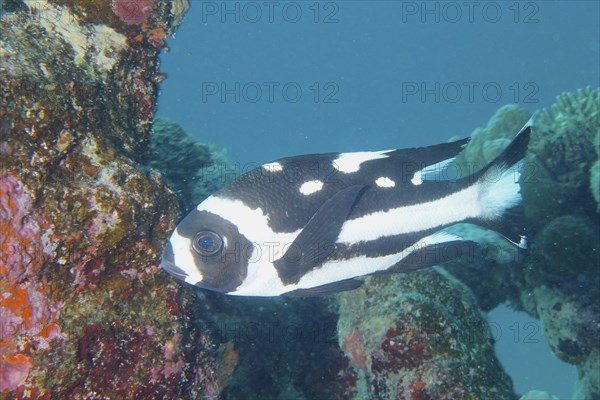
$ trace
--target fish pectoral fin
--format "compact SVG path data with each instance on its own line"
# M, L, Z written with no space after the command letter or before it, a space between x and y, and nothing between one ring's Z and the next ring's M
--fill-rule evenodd
M435 243L422 247L411 253L403 259L389 268L380 273L388 273L409 272L428 267L441 264L463 256L472 257L475 255L475 250L478 246L477 242L465 240L457 240L440 243Z
M333 254L335 250L335 244L342 227L353 207L364 191L367 186L361 185L356 185L341 190L323 203L313 216L282 257L273 263L283 284L297 283L302 276Z
M359 287L363 284L363 281L354 279L342 280L344 281L335 282L319 286L312 288L303 289L299 289L283 294L284 296L305 297L314 297L333 294L345 291L353 290Z

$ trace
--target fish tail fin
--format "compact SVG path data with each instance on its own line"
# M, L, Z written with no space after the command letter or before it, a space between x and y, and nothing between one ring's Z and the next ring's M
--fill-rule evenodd
M519 132L505 150L483 169L478 173L479 193L479 202L481 209L481 216L476 223L499 233L515 245L521 248L527 248L527 242L523 220L523 213L521 189L522 173L525 156L530 137L531 129L535 122L532 117Z

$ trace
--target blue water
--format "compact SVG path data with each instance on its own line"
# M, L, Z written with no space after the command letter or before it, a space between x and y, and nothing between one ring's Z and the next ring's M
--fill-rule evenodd
M227 148L228 158L242 169L284 156L316 152L374 150L432 144L457 136L466 136L483 124L504 104L517 103L531 111L551 105L558 94L589 85L600 86L600 2L593 1L485 2L394 2L388 1L284 2L214 2L192 1L191 9L175 37L167 41L170 51L163 55L161 69L169 75L161 90L158 115L174 119L199 141ZM522 315L501 308L490 315L506 334L496 342L500 360L513 378L518 393L535 388L549 391L563 399L570 397L576 377L575 368L557 361L541 335L535 344L511 339L511 326L532 322Z

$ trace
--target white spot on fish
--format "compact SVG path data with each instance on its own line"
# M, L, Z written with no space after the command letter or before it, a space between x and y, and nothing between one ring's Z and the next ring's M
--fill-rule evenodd
M364 152L342 153L333 162L333 167L337 170L344 173L351 173L356 172L360 169L360 165L364 162L388 157L386 153L394 150L384 150L386 151Z
M411 178L411 183L416 186L419 185L423 184L423 180L421 176L422 171L416 171L414 175L412 179Z
M270 172L279 172L283 170L283 168L281 164L277 162L270 162L272 163L267 163L262 166L265 169Z
M440 181L455 180L459 178L457 168L454 164L455 158L450 158L434 164L427 166L421 170L420 178L424 181ZM457 176L450 176L455 175Z
M315 193L319 191L323 188L323 182L322 182L318 180L311 180L313 181L308 181L304 183L300 186L299 191L304 195L309 195Z
M385 188L391 188L396 186L394 185L396 185L394 181L387 177L379 177L375 182L378 187Z

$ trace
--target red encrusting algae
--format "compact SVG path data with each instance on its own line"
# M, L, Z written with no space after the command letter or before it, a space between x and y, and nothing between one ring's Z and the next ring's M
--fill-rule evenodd
M138 25L146 21L151 14L153 9L153 5L151 0L112 0L111 4L113 11L123 23L127 24Z
M30 357L20 354L14 355L0 356L0 392L13 390L23 383L27 377L32 366Z
M363 343L363 339L361 333L355 329L351 329L346 335L343 340L342 349L350 358L351 363L355 366L361 369L366 370L366 360L365 351Z
M2 323L0 339L0 369L1 373L0 392L16 390L26 380L33 365L32 356L38 349L46 349L51 341L59 337L60 328L55 324L62 304L52 301L49 286L44 279L38 280L37 276L48 255L43 243L47 234L52 231L52 225L44 218L35 212L32 196L18 179L16 173L10 172L0 176L0 274L3 278L0 282L0 319Z

